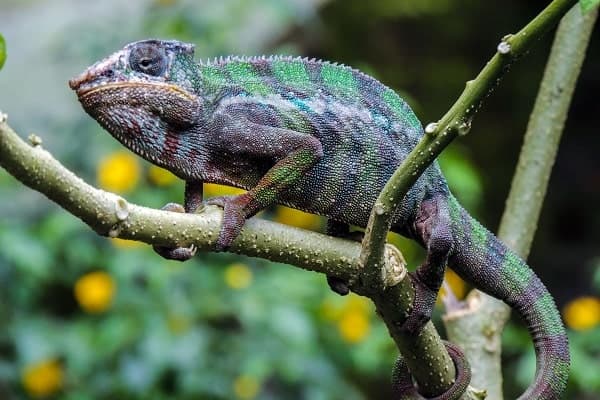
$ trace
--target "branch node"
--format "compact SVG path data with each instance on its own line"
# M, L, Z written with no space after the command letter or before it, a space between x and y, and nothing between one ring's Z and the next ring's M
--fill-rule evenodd
M107 236L111 238L116 238L120 235L121 231L121 227L120 224L116 224L107 232Z
M129 206L126 200L120 197L116 197L114 202L115 214L117 218L119 221L123 221L127 219L129 215Z
M374 206L374 210L377 215L382 215L385 213L386 209L382 203L381 202L377 202Z
M425 133L429 134L433 134L436 130L438 126L438 123L436 122L432 122L428 124L427 125L425 128Z
M503 39L498 45L497 48L498 53L504 55L509 54L511 51L511 47L510 43L509 43Z
M29 143L34 147L38 147L42 145L43 141L41 137L33 133L31 133L28 137Z
M381 279L385 289L396 285L404 279L407 275L406 262L400 250L391 244L386 244L384 252L384 263L381 272Z
M459 136L464 136L470 132L472 119L470 118L466 118L459 124L457 128L457 132Z

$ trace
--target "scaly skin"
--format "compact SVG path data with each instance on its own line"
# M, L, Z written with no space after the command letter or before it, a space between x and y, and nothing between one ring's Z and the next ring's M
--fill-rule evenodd
M369 76L347 67L315 60L285 57L226 58L198 64L193 61L193 46L175 41L148 40L127 45L124 49L95 64L70 82L85 110L125 146L150 161L169 170L186 181L185 207L167 205L168 209L191 212L202 202L202 182L220 183L247 189L245 194L208 200L224 208L223 224L216 246L217 251L226 249L240 232L246 219L275 203L326 216L331 234L344 234L348 224L364 227L380 190L423 134L421 124L406 103L393 91ZM413 275L416 292L414 306L403 328L416 335L429 319L447 264L464 279L485 292L506 302L524 319L532 335L538 360L535 381L519 399L558 399L566 384L569 365L567 337L558 312L550 295L533 271L518 257L464 211L450 193L438 166L435 162L420 177L399 206L394 216L392 230L418 241L427 251L426 259ZM459 379L448 392L438 397L443 400L456 399L467 385L459 369ZM188 259L196 249L159 249L159 253L167 258ZM409 398L418 396L398 382L408 382L397 377L398 398ZM330 280L336 291L343 293L348 290L342 282ZM455 365L462 366L461 355L452 353Z
M447 350L454 362L456 374L455 381L451 388L441 395L433 398L429 398L429 400L443 400L458 399L466 390L471 378L471 373L469 365L461 349L457 346L449 342L444 342ZM419 394L417 390L414 386L407 366L403 359L399 358L394 367L392 374L393 391L398 394L397 400L420 400L425 398Z

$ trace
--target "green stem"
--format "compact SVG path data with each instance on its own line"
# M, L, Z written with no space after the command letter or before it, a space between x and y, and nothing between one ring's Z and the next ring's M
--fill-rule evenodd
M572 5L576 4L577 0L554 0L537 16L516 34L507 35L499 45L499 49L474 80L467 82L465 89L454 104L438 123L430 124L426 127L426 133L389 180L380 194L372 212L364 241L365 247L362 256L366 266L380 261L387 233L391 225L391 220L396 209L408 191L423 172L452 140L458 136L466 134L470 129L472 117L481 106L485 98L490 95L512 63L523 55L549 30L555 26Z

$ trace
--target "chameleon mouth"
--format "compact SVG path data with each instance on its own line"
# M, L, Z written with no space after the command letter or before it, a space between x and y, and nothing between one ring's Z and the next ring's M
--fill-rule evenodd
M144 88L152 90L166 90L181 96L190 101L194 101L195 99L194 95L176 85L168 84L160 82L113 82L109 83L103 83L81 86L75 90L80 99L83 99L87 97L106 90L133 89L139 89Z

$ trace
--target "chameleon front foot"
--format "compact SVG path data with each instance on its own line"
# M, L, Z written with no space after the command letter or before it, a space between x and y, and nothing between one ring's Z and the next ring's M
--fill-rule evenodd
M327 282L331 290L338 294L342 296L349 294L350 290L348 286L348 283L344 280L331 276L328 275L326 278L327 278Z
M432 398L426 398L430 400L458 400L466 390L471 380L471 370L468 361L460 348L450 342L444 341L444 344L453 362L455 369L455 379L453 384L447 391L440 395ZM406 363L401 356L397 360L392 373L392 389L396 400L414 400L427 399L419 393L414 385L413 380Z
M181 261L186 261L193 257L196 254L197 250L196 246L192 245L188 247L174 247L158 246L154 245L153 248L154 251L161 256L166 259ZM175 203L169 203L164 206L160 209L162 210L181 213L185 213L184 207L179 204Z
M350 226L346 223L341 222L333 219L327 219L327 234L331 236L343 238L360 242L364 235L360 232L350 232ZM349 294L350 290L346 281L332 276L327 276L327 283L332 291L342 296Z
M215 251L223 251L227 250L235 239L240 233L248 215L246 209L249 202L249 197L245 194L234 196L222 196L212 198L206 201L206 204L211 205L216 205L223 208L223 218L222 225L215 247Z

